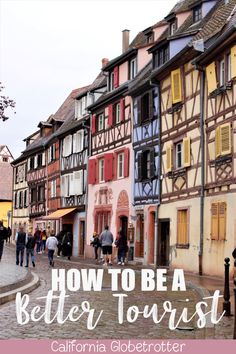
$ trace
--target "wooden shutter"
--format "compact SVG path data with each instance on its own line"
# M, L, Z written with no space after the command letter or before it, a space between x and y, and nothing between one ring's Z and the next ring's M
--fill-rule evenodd
M84 130L82 130L78 133L80 133L80 140L79 151L82 151L84 148Z
M206 69L206 73L208 88L208 93L210 93L216 89L217 87L216 70L215 66L215 62L213 62L207 66Z
M221 138L220 127L217 127L215 131L215 158L219 157L221 154Z
M111 181L113 178L113 153L107 153L104 158L104 176L105 182Z
M68 196L73 196L75 195L74 186L74 174L72 173L68 175L68 182L69 186L68 191Z
M114 88L117 88L119 85L119 66L116 66L114 69Z
M48 163L50 163L52 159L51 150L51 145L48 149Z
M91 128L92 134L95 134L96 132L96 116L94 113L92 116L92 121Z
M188 223L187 216L188 218L187 212L188 214L187 210L178 210L177 215L177 244L180 245L187 245L188 243Z
M108 106L108 125L109 127L113 125L113 106L112 104Z
M155 163L155 150L153 149L151 150L150 151L150 176L151 178L155 177L156 172Z
M137 157L138 171L138 180L141 181L142 181L143 177L143 154L141 153L139 153Z
M124 121L125 119L125 100L123 97L120 101L120 121Z
M61 189L61 197L65 197L66 193L66 176L64 175L62 176L61 177L61 187L60 185Z
M173 167L173 144L172 144L168 146L167 145L166 152L166 171L168 172L172 171Z
M149 118L150 120L153 119L154 110L153 107L153 94L151 89L149 92Z
M74 194L77 195L82 195L83 193L83 170L79 170L81 171L76 171L73 173L74 189Z
M212 203L211 206L211 239L214 240L218 240L219 236L219 225L218 221L219 205L218 203Z
M78 138L78 132L74 134L73 135L73 153L79 152L78 151L78 140L79 136Z
M30 171L30 157L27 161L27 171Z
M172 103L174 104L182 101L182 90L181 73L180 68L171 72L171 81L172 99Z
M221 155L225 155L230 154L232 150L231 143L231 127L230 123L228 123L220 126L220 145Z
M231 49L231 78L235 78L236 76L236 45L234 45Z
M95 184L97 180L96 171L96 159L91 159L89 160L88 171L88 183L91 184Z
M220 202L219 204L218 202L219 208L219 240L225 240L226 238L226 203L224 202Z
M129 175L129 148L126 148L124 151L124 177L128 177Z
M191 138L187 137L183 139L183 144L184 160L184 167L189 167L191 165L191 161L190 144L190 139Z
M34 158L34 168L36 169L38 165L38 156L37 154Z

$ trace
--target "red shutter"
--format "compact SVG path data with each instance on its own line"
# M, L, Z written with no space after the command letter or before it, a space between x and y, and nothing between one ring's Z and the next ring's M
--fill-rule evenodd
M95 184L96 182L96 159L91 159L89 160L88 177L88 183L91 184Z
M92 120L91 129L93 135L96 131L96 115L94 115L96 114L92 115Z
M114 68L114 88L117 88L119 85L119 66L118 66Z
M120 101L120 120L123 121L125 120L125 100L123 97Z
M113 125L113 106L112 104L108 106L108 125L109 127Z
M104 172L105 182L110 181L113 179L113 153L109 153L104 156L105 161L104 162Z
M127 147L124 151L124 177L128 177L129 175L129 150Z

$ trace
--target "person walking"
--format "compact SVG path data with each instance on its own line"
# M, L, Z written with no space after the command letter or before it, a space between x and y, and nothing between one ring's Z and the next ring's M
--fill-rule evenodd
M47 237L46 230L43 230L41 236L41 248L43 253L45 252L46 248L46 243Z
M7 232L8 233L6 242L9 242L10 244L10 240L12 233L12 231L10 227L8 225Z
M62 250L62 242L64 235L64 231L60 231L56 236L57 240L58 240L57 251L57 257L60 257Z
M7 240L8 235L7 230L4 226L2 221L0 221L0 263L1 261L2 256L4 247L4 241L8 241Z
M128 248L127 239L126 235L121 230L118 232L118 236L115 242L115 244L118 249L118 265L125 265L125 256Z
M54 253L57 247L58 243L57 237L56 239L53 229L50 235L46 241L46 248L48 249L48 253L49 265L53 267L54 265Z
M68 259L69 261L72 255L72 247L73 237L71 233L69 232L67 232L64 236L62 242L62 252L63 256L67 257Z
M27 235L26 252L26 266L24 267L28 267L29 265L29 258L31 255L31 259L33 267L35 267L35 261L34 250L36 243L35 237L32 234L32 230L30 229Z
M36 227L34 235L36 243L36 252L38 255L41 251L41 232L38 227Z
M20 257L20 266L23 266L24 254L25 248L27 241L27 237L25 232L23 226L20 226L19 229L18 234L17 232L15 240L16 242L16 265L19 265L19 255Z
M112 265L112 251L113 235L109 230L109 226L106 226L105 229L100 235L99 239L102 246L102 250L104 258L104 265Z
M90 246L91 244L94 248L94 251L95 259L98 263L100 256L101 244L99 238L99 234L98 236L97 232L94 232L92 237L91 239Z

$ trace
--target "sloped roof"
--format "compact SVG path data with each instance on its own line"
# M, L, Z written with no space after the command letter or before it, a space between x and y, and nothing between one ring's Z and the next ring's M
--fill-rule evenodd
M153 60L149 61L147 65L141 70L140 71L134 79L130 82L129 87L129 93L133 92L137 89L144 85L149 79L152 69L152 61Z

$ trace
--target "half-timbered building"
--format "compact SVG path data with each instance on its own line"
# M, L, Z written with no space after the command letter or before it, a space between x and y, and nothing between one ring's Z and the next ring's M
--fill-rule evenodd
M183 1L177 5L166 19L169 24L169 35L164 42L153 46L150 51L153 55L153 71L150 78L159 88L159 93L161 117L161 202L158 213L157 244L157 265L177 267L202 274L203 270L203 205L204 185L203 181L204 171L204 162L202 148L204 144L202 140L204 127L201 121L201 110L202 80L201 73L192 63L193 59L204 51L207 45L218 36L233 8L235 1L228 2L220 1ZM182 25L178 27L179 19L184 17ZM167 50L167 54L163 56L163 44ZM175 22L175 27L173 30L173 18ZM196 14L198 5L198 17Z
M234 7L220 35L211 45L196 61L198 69L203 71L203 87L204 91L202 108L204 113L202 117L205 128L205 134L204 138L205 142L204 157L205 163L204 186L204 227L203 250L203 272L213 275L223 275L224 271L223 265L225 257L230 257L235 246L236 237L235 228L236 173L235 175L236 157L236 12ZM230 3L235 6L236 2ZM233 275L233 269L231 271Z
M160 122L159 91L157 85L150 83L150 77L152 66L152 59L147 64L129 84L129 92L133 100L133 140L134 163L133 186L133 201L135 212L134 219L135 239L134 258L145 263L151 264L155 263L156 253L155 251L157 247L155 234L158 208L160 201L160 184L159 180L160 172L160 159L159 155L160 147ZM167 22L163 20L147 30L143 31L147 35L152 33L152 44L162 41L167 36L168 26Z
M0 220L2 220L4 224L4 226L11 226L12 216L12 207L13 187L12 183L13 167L12 169L11 162L13 161L13 157L9 149L6 145L0 145Z
M88 198L87 221L87 247L86 254L91 255L92 251L89 245L91 236L95 230L99 235L107 224L110 228L115 238L120 228L128 236L132 250L134 246L133 221L134 216L132 202L132 176L133 172L132 135L132 109L131 98L128 94L128 83L135 78L137 74L148 61L148 54L146 50L151 44L154 38L149 38L152 34L140 32L129 46L129 30L123 30L123 53L118 57L110 61L103 69L107 76L107 92L92 105L89 108L91 112L91 144L88 174Z

